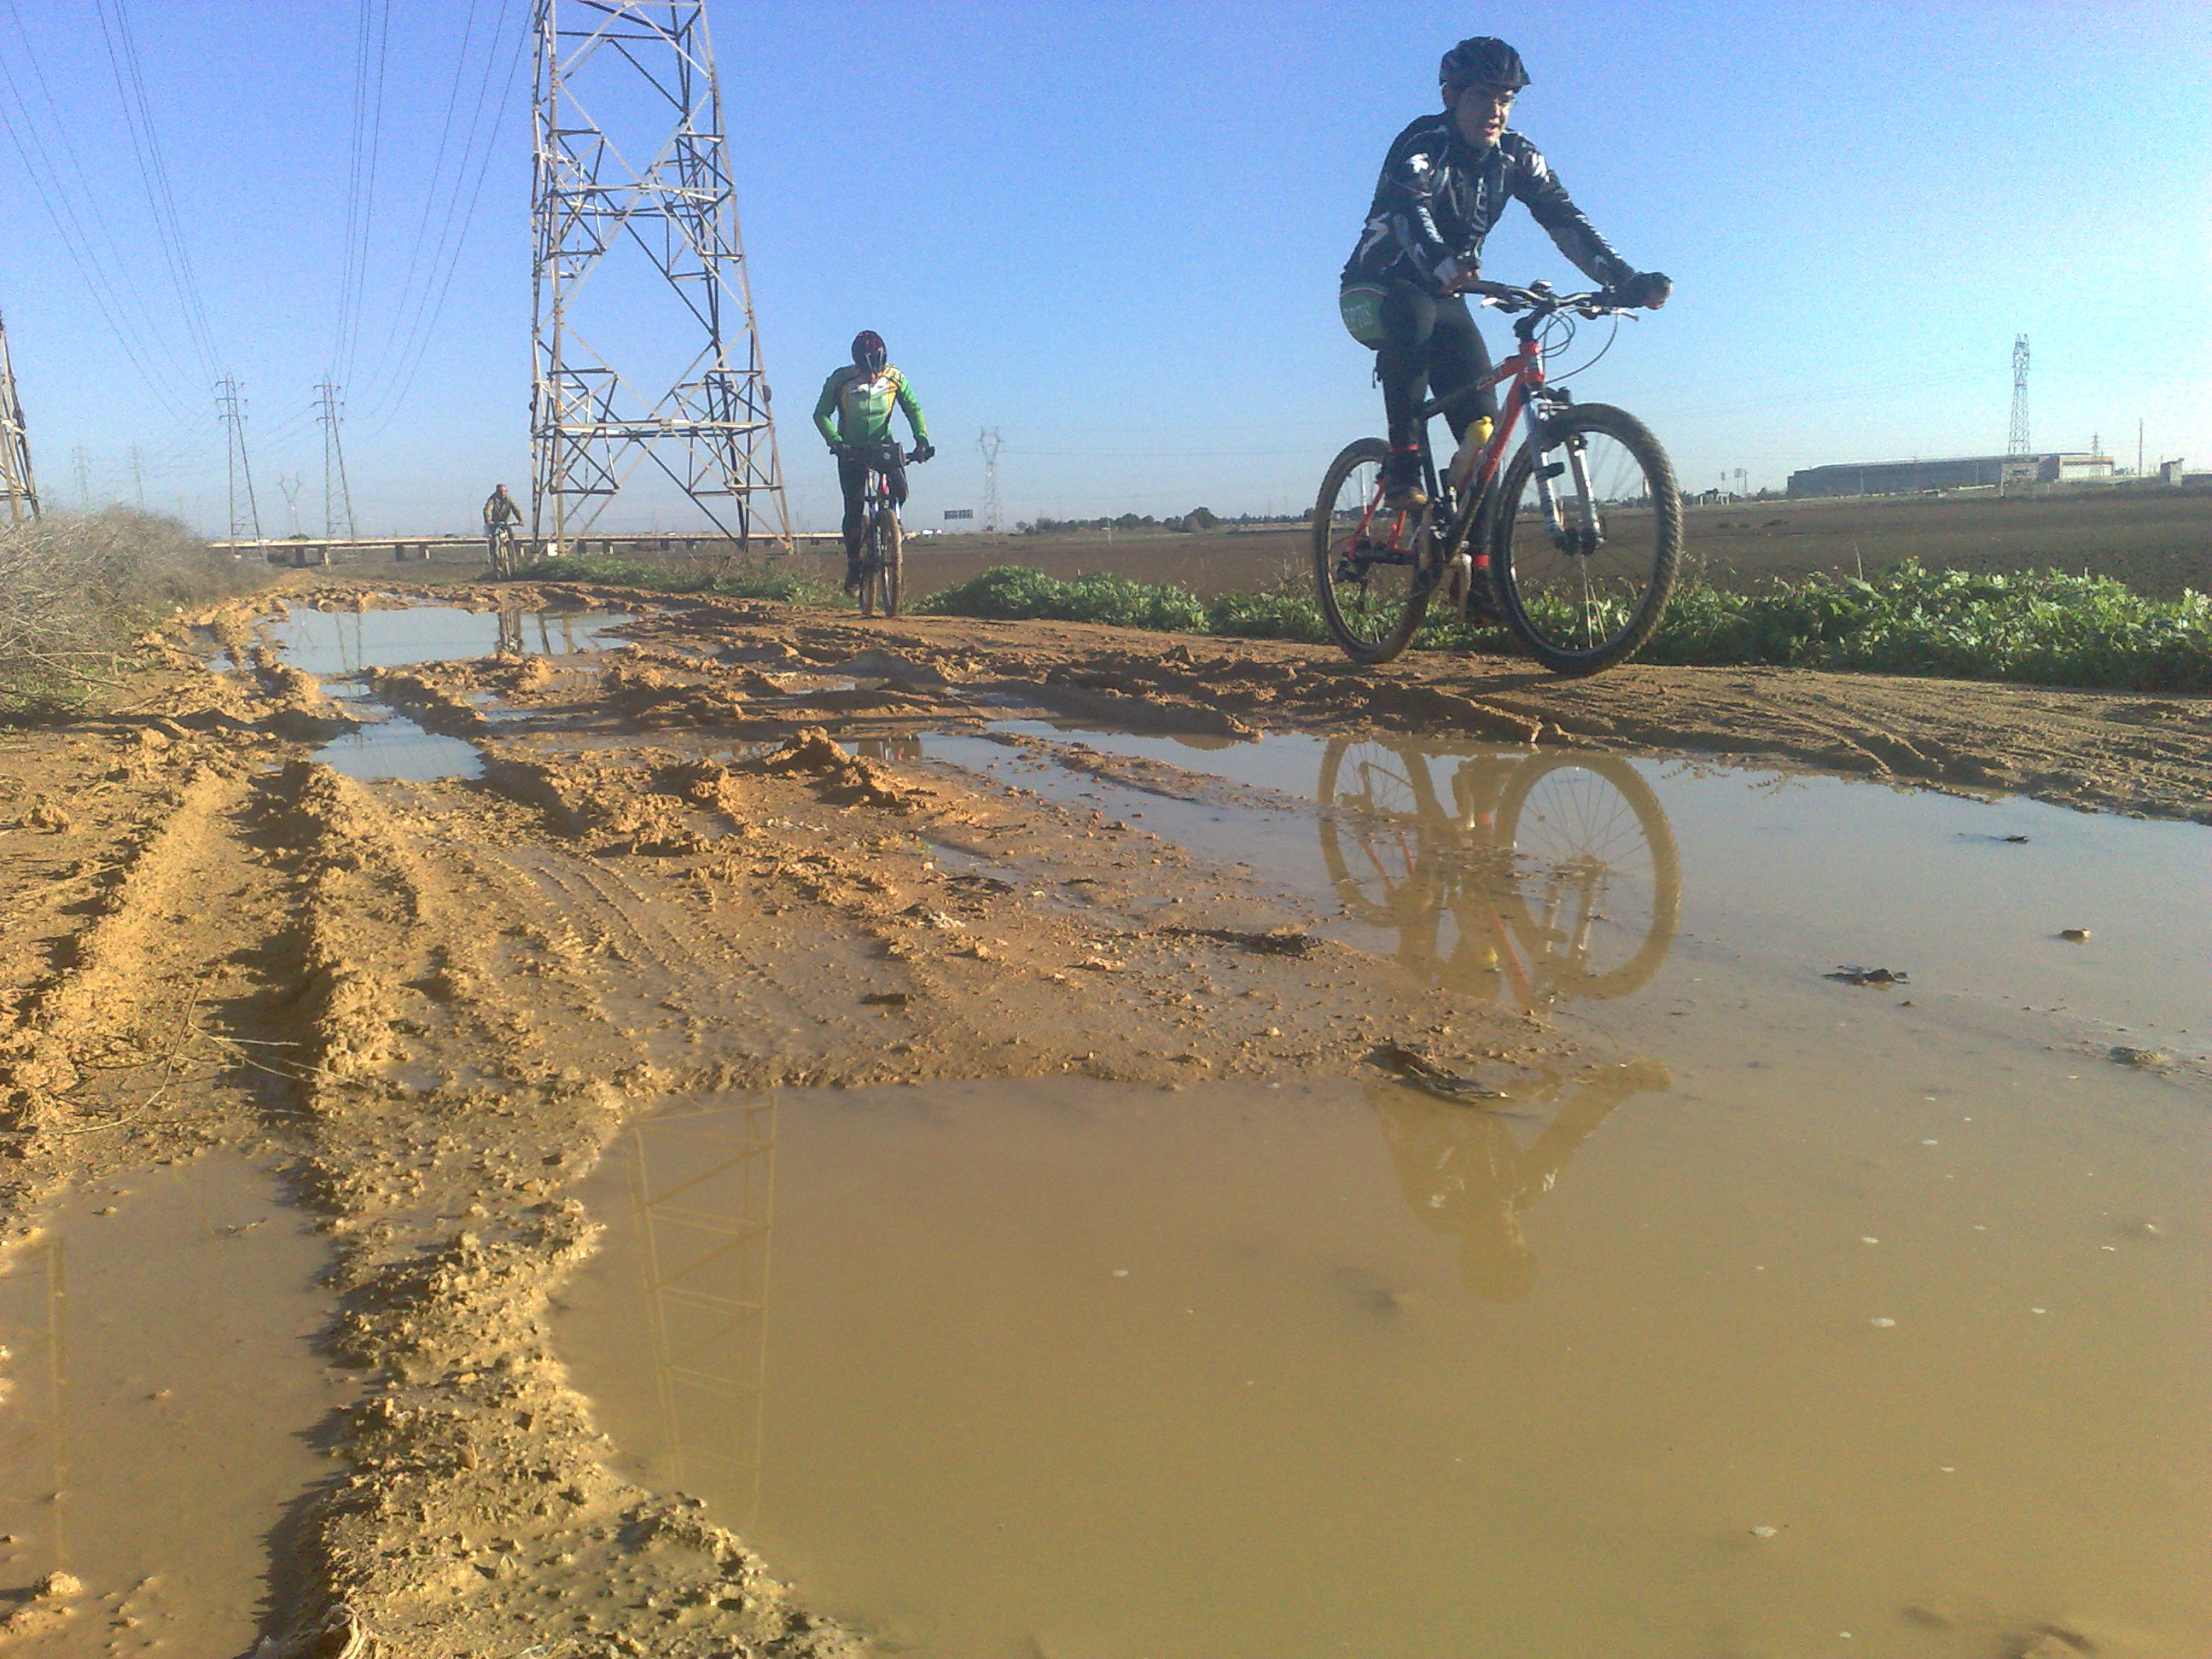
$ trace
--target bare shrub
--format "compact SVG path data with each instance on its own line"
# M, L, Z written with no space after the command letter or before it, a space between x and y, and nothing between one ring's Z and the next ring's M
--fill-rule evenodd
M16 718L59 713L82 707L97 692L118 684L122 655L134 635L183 606L240 591L265 578L265 572L214 551L175 520L116 507L86 515L54 514L0 532L0 716Z

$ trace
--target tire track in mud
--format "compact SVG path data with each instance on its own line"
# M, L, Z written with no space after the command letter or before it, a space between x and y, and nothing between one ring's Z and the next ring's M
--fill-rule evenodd
M120 1053L148 1049L154 1013L167 1001L155 981L162 952L155 935L185 920L173 908L189 901L193 869L206 865L211 842L229 845L216 821L242 801L246 788L233 775L197 762L177 788L155 797L149 811L76 908L91 912L91 921L55 943L52 972L17 996L14 1029L0 1042L0 1099L15 1133L29 1137L64 1128L77 1115L69 1100L100 1069L113 1069Z
M368 792L324 768L297 766L283 786L301 831L301 1032L313 1046L302 1095L313 1121L310 1182L342 1244L334 1351L368 1372L366 1400L346 1414L342 1444L350 1473L306 1508L283 1637L305 1642L342 1605L392 1655L520 1650L556 1632L623 1652L728 1653L733 1638L763 1653L828 1655L845 1650L843 1637L799 1612L736 1538L701 1521L683 1499L654 1498L611 1474L587 1409L551 1352L545 1320L550 1294L591 1246L592 1224L554 1188L594 1161L626 1108L617 1085L554 1063L479 948L487 914L438 861L425 858ZM415 1088L384 1064L404 1047L412 1057L470 1060L476 1075Z

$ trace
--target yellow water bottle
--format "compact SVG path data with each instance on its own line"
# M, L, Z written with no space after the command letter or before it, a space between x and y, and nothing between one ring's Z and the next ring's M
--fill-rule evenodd
M1468 424L1449 468L1449 479L1455 489L1464 489L1473 475L1482 452L1490 441L1494 429L1492 419L1486 416L1478 416Z

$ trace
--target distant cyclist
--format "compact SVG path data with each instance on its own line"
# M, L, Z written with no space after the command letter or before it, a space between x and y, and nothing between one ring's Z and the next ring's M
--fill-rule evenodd
M1516 49L1492 36L1464 40L1442 58L1439 73L1444 112L1417 119L1399 135L1388 154L1362 236L1341 276L1340 305L1346 325L1362 343L1377 349L1392 451L1383 475L1387 505L1411 509L1425 507L1419 406L1429 397L1432 376L1447 392L1489 375L1492 364L1459 286L1477 277L1482 244L1512 198L1521 199L1571 264L1626 304L1657 308L1671 294L1671 281L1659 272L1638 273L1595 232L1528 139L1505 126L1514 100L1530 79ZM1495 392L1486 390L1444 411L1456 438L1478 416L1497 415Z
M508 493L506 484L497 484L483 506L483 520L488 541L489 557L495 574L504 574L511 560L514 532L522 516L519 507Z
M860 549L866 529L865 486L872 461L889 477L895 504L904 505L908 494L904 467L908 458L893 438L893 407L903 410L916 444L910 459L921 464L934 457L919 404L902 373L888 363L885 343L872 329L858 333L852 343L852 365L835 371L826 380L814 412L814 421L836 458L844 508L842 526L848 557L845 592L857 592L860 580Z

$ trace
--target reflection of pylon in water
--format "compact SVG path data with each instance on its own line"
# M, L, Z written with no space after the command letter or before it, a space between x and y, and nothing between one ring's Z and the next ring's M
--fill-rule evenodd
M667 1480L723 1493L736 1506L728 1519L739 1527L750 1524L759 1487L769 1239L774 1174L774 1103L769 1097L737 1108L649 1122L631 1132L629 1175L641 1241L642 1277L661 1420L660 1461Z
M51 1569L66 1567L70 1553L66 1526L68 1479L66 1425L67 1366L64 1246L58 1238L16 1251L0 1279L0 1345L5 1345L7 1390L4 1413L0 1413L0 1500L15 1498L23 1514L8 1517L21 1526L40 1513L50 1517L52 1538Z

